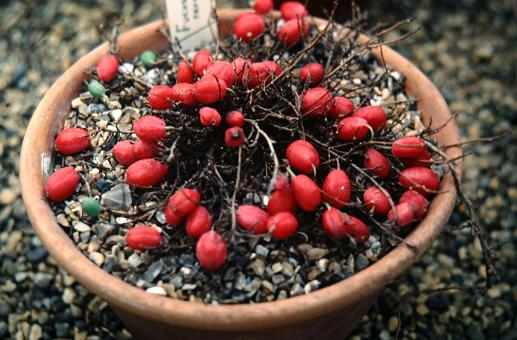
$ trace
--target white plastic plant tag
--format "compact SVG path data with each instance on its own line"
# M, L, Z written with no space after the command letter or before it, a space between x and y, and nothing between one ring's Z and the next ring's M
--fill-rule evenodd
M166 0L167 13L171 37L173 41L179 41L181 48L184 52L204 47L213 42L213 36L218 34L217 23L215 15L215 0Z

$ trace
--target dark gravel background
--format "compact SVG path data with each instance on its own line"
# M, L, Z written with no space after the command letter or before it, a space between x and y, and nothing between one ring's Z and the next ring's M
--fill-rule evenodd
M475 288L486 276L479 245L472 237L470 231L447 231L417 265L385 290L355 333L354 338L396 338L400 318L399 338L438 339L444 338L501 339L517 339L517 267L515 263L517 240L516 220L517 204L517 143L517 19L510 0L492 1L463 0L459 1L389 1L370 3L370 20L387 22L411 16L417 19L408 28L422 27L416 35L396 47L417 64L438 85L453 111L459 113L457 120L466 139L478 138L511 130L511 135L494 144L477 144L467 148L472 154L465 160L464 188L474 200L491 242L496 246L500 279L484 293ZM0 338L32 339L47 338L101 339L130 337L108 306L59 269L43 248L26 217L17 178L19 150L25 128L37 103L55 79L76 60L104 39L98 24L108 24L118 17L125 19L124 30L160 17L162 1L76 1L0 1L0 321ZM455 213L450 222L451 227L463 221L462 213Z

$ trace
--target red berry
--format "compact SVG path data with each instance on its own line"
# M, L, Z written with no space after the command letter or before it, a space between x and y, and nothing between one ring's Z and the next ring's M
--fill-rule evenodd
M268 201L267 210L270 215L274 215L280 212L295 212L297 208L297 204L293 194L292 189L288 187L285 187L281 189L276 189L272 194Z
M219 268L223 265L226 260L227 254L227 245L222 236L218 233L212 230L210 230L202 235L199 239L196 245L196 255L202 267L207 270L215 270Z
M137 225L129 230L126 235L126 243L128 247L134 250L143 251L143 250L155 248L159 246L161 242L161 233L157 230L151 227L142 225Z
M119 62L116 56L109 54L111 55L104 55L99 61L97 65L97 73L100 80L105 83L108 83L112 81L118 72Z
M236 38L245 42L248 42L262 34L265 28L265 22L262 16L254 13L245 13L240 15L239 15L234 24L233 29L234 34Z
M65 167L55 171L54 173L49 176L45 184L45 189L46 195L48 199L54 202L61 202L72 196L75 191L80 180L80 177L73 167Z
M272 9L273 11L274 5L273 0L254 0L250 2L251 6L255 11L257 13L261 15L265 15L269 13Z
M385 127L387 122L387 117L386 113L382 107L374 106L365 106L353 113L353 117L359 117L365 119L375 132L376 131Z
M221 117L218 111L212 108L208 107L203 107L199 110L199 114L200 120L202 125L209 127L217 127L220 125L221 121Z
M340 209L347 203L350 201L351 189L350 181L348 176L344 170L338 169L334 169L328 173L324 181L322 186L323 196L323 200L333 206Z
M288 145L286 152L286 156L288 160L290 165L296 170L306 174L313 174L320 164L320 160L318 152L312 144L306 141L302 140L297 140Z
M331 118L333 119L337 119L341 117L347 116L353 112L355 108L353 102L349 99L345 97L341 96L335 96L334 99L335 104L330 110L327 115Z
M345 238L348 234L347 229L345 226L343 213L337 209L332 208L323 212L322 217L323 231L330 237L337 239L341 239Z
M396 218L395 217L393 210L389 211L388 216L389 221L394 222L402 226L406 226L416 221L417 219L417 210L416 206L408 202L400 203L395 206Z
M198 206L201 196L197 190L193 189L184 188L175 192L170 198L167 205L167 209L171 212L180 216L184 216L190 213Z
M310 89L303 95L301 103L301 110L302 114L313 118L328 114L327 113L334 105L334 99L331 93L326 89L322 87L317 87Z
M367 242L369 238L369 231L365 223L357 218L350 215L345 214L344 217L345 228L347 229L347 233L355 239L358 244L363 244Z
M263 63L271 74L275 76L279 76L282 72L282 69L277 62L269 60L265 60L267 61L263 61Z
M280 67L277 63L270 61L265 61L251 64L247 73L243 78L243 82L250 88L255 88L262 84L265 84L272 80L273 76L278 76L282 72Z
M177 226L181 224L182 223L185 216L173 211L173 210L166 206L165 213L167 224L168 224L172 226Z
M240 127L244 126L245 120L244 114L242 112L238 111L231 111L226 114L226 123L230 126L235 126Z
M396 157L401 158L415 158L419 156L426 151L426 146L424 140L418 137L408 136L397 139L393 144L391 150L392 154Z
M154 142L165 137L166 133L166 124L164 120L156 116L144 116L136 121L133 126L134 131L137 136L141 139L148 142Z
M135 161L144 159L149 158L153 158L157 156L159 150L158 149L157 145L153 142L147 142L143 140L137 140L133 145L133 155L135 159Z
M389 199L380 189L374 186L370 186L363 194L363 200L368 209L377 215L385 215L390 210L391 206Z
M304 211L308 212L312 212L317 209L321 202L321 195L320 190L316 183L307 176L305 175L297 175L291 182L293 193L297 203Z
M225 133L224 139L227 146L232 147L237 147L244 143L245 139L245 135L243 129L240 127L234 126L236 127L231 127L226 130Z
M303 37L307 36L309 31L309 25L303 20L295 19L291 19L283 24L280 28L278 32L278 36L280 40L284 46L291 46L301 41Z
M208 75L197 81L194 85L194 95L196 100L202 103L206 104L210 104L219 101L226 96L227 86L223 80L218 78L213 75Z
M378 177L382 179L386 179L389 175L390 171L390 164L386 157L378 151L374 149L368 149L366 152L364 162L364 168L370 170L373 174L373 175Z
M347 117L338 122L337 132L338 138L343 141L359 141L365 139L368 133L369 129L368 123L365 119L357 117Z
M305 7L302 3L294 1L287 1L282 4L280 8L281 14L284 20L289 20L299 18L301 18L308 15L308 13Z
M402 195L399 200L399 204L404 203L408 203L413 204L416 208L416 217L422 218L426 215L427 209L430 203L423 195L414 190L407 190Z
M194 95L194 85L187 83L177 83L172 87L173 95L173 100L182 104L186 106L194 106L198 103Z
M171 108L171 102L174 98L174 92L172 88L164 85L156 85L151 88L148 95L148 100L149 104L153 109L158 110L165 110Z
M289 188L289 183L287 178L283 175L277 175L276 179L275 180L275 184L274 186L275 190L281 190Z
M226 83L227 87L232 87L235 81L235 76L234 69L232 63L224 61L220 61L212 64L206 69L205 76L213 75L222 80Z
M177 73L178 73L177 80L178 83L192 83L193 81L193 76L194 76L192 67L191 67L187 61L183 60L178 64L178 68Z
M153 159L143 159L136 162L129 166L127 170L127 183L139 188L148 188L158 184L163 180L168 173L168 166L165 164Z
M310 85L313 86L320 83L323 79L325 75L325 71L324 66L318 63L310 63L301 68L300 73L300 77L303 82L309 82Z
M210 65L213 63L213 58L212 54L205 49L203 49L195 54L194 59L193 57L192 67L196 74L201 77L203 76L205 71L208 67Z
M298 228L298 222L296 218L292 213L288 212L280 212L270 217L267 222L267 226L269 233L271 233L274 238L281 239L285 239L291 236L295 233Z
M424 151L417 156L413 158L401 158L402 163L407 167L419 166L430 167L433 161L431 153L426 149Z
M88 131L84 129L80 128L66 128L59 132L55 140L55 146L58 152L67 155L71 155L79 153L90 147L90 139Z
M241 57L237 57L233 62L233 65L235 77L235 80L240 84L244 83L243 82L243 78L245 78L249 71L250 66L252 62L249 60L245 59Z
M253 205L241 205L238 209L236 215L237 221L241 227L248 231L252 232L256 234L262 234L267 232L267 222L269 218L269 214L260 208Z
M400 184L410 189L414 189L424 196L431 194L433 192L437 191L440 183L440 179L436 173L430 169L426 167L420 167L416 166L418 167L413 167L404 169L401 173L399 178Z
M203 234L211 229L212 223L212 216L205 207L201 206L197 206L194 210L187 215L185 227L186 229L186 233L190 236L194 238L200 238Z
M132 164L137 160L134 154L133 150L134 144L130 141L124 140L118 142L112 149L112 153L115 158L121 165L128 166Z

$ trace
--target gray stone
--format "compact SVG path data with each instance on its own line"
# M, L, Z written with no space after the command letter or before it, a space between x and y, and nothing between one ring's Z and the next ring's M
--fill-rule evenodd
M52 280L53 278L53 276L47 273L41 272L39 272L34 275L34 283L39 287L43 288L47 288Z
M327 255L329 251L327 249L317 248L311 248L306 253L308 260L312 261L314 260L318 260L322 258L326 255Z
M160 260L151 264L145 272L144 275L145 280L152 283L161 272L163 267L163 264L161 260Z
M358 270L361 270L365 268L369 265L369 262L367 258L363 254L359 254L356 258L356 265Z
M255 253L259 256L263 256L261 257L267 258L267 257L269 253L269 249L259 244L255 247Z
M118 184L110 190L102 195L101 200L101 204L108 209L113 210L125 211L130 209L132 204L132 200L129 185L125 184Z

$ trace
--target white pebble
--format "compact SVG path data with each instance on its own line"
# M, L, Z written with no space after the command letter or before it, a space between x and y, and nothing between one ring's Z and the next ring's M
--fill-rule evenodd
M76 97L78 98L73 99L71 103L72 108L76 109L83 105L85 105L85 104L80 97Z
M166 296L167 294L164 288L158 286L154 286L147 289L145 290L149 293L162 296Z
M116 109L112 111L111 112L110 114L112 118L115 122L118 122L121 117L122 117L123 113L123 111L119 109Z
M123 73L129 74L133 73L134 67L134 65L130 63L125 63L120 66L119 67L119 71Z

